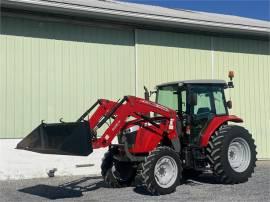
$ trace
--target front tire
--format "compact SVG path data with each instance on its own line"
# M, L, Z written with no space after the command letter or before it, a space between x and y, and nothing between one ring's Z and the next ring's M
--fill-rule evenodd
M142 163L141 178L144 186L146 187L147 191L154 195L161 195L168 194L174 192L182 177L182 167L180 157L173 149L163 146L165 147L159 147L153 151L146 157L144 162Z
M104 158L102 159L101 170L101 174L107 186L111 188L117 188L129 186L131 184L135 174L135 170L129 162L121 162L117 161L112 157L117 153L117 149L112 149L110 150L104 154Z
M251 176L256 166L256 147L251 135L245 128L239 126L233 125L227 125L222 127L217 131L212 136L208 144L207 151L207 157L215 175L218 177L219 182L226 184L232 184L246 182Z

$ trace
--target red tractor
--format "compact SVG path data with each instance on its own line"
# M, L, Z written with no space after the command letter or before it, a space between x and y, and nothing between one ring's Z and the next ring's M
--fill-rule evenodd
M149 92L145 90L146 99L131 96L126 96L118 102L100 99L75 122L50 124L43 123L39 126L18 144L16 148L42 153L87 156L95 149L108 147L108 151L104 156L101 167L101 173L106 183L112 187L128 186L135 181L140 182L151 194L167 194L173 192L181 181L183 175L190 174L196 175L207 169L211 169L221 183L230 184L246 182L254 171L256 160L256 147L250 133L243 127L236 125L230 125L229 122L240 123L244 120L233 115L229 115L228 110L231 106L231 101L226 102L224 89L233 87L232 81L227 83L222 80L190 80L161 84L156 87L156 102L149 101ZM98 130L107 123L107 128L101 136L97 135ZM112 144L113 139L117 136L119 144ZM88 120L84 120L87 116L91 116ZM92 113L90 111L97 109Z

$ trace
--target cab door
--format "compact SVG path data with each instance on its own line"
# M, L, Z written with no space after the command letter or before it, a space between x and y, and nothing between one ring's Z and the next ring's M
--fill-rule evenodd
M190 101L195 95L196 99L196 103L194 104L191 103L190 107L191 123L191 133L194 137L194 142L198 142L200 138L200 134L207 126L210 121L216 116L221 116L226 115L228 114L227 109L225 106L226 104L223 88L223 87L207 85L193 85L190 89Z

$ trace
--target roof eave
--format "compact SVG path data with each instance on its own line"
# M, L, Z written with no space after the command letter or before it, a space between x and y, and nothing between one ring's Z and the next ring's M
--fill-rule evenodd
M181 29L185 29L218 33L234 34L247 35L259 37L268 38L269 40L270 33L270 29L262 27L255 27L239 25L227 24L186 19L151 15L149 14L141 14L124 11L119 11L100 8L96 8L83 6L67 5L63 6L63 4L58 3L39 1L40 2L28 0L23 2L15 0L2 0L1 6L3 7L19 9L34 11L46 12L67 15L73 15L83 17L91 17L99 19L109 20L123 22L146 25L161 27Z

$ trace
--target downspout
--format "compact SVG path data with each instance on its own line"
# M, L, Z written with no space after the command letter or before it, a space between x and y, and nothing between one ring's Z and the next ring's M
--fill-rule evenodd
M138 43L137 29L134 29L134 50L135 48L134 52L135 62L134 60L135 64L135 96L138 96L138 70L137 66L138 62L137 60L138 60L137 56L138 58L137 41Z
M215 63L214 58L214 38L215 37L211 36L211 78L214 79L214 64L215 66L214 61Z

